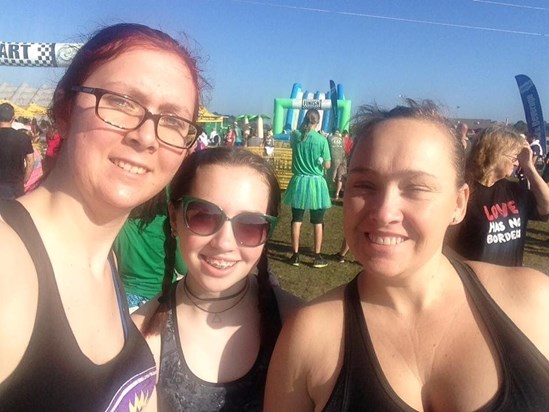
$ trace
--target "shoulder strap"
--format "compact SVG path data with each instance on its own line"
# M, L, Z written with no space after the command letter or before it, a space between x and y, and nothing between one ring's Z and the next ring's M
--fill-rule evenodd
M15 200L0 200L0 213L5 222L17 233L25 245L33 261L36 270L49 276L50 280L54 278L54 272L48 255L39 233L30 215L21 203ZM39 286L41 286L41 276L38 276Z
M116 293L119 311L120 316L123 329L125 339L128 335L129 323L131 323L131 319L129 314L129 310L127 302L126 294L116 266L113 249L110 250L108 257L108 261L110 266L113 282L114 288Z

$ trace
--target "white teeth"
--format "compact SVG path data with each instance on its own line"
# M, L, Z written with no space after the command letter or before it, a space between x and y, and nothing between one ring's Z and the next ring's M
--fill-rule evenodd
M221 269L225 269L234 266L236 263L236 261L229 261L205 257L204 259L207 263L216 268Z
M133 165L132 165L121 160L114 160L113 163L122 169L130 173L140 175L146 173L147 170L145 168Z
M401 243L404 239L401 237L386 237L376 236L369 234L368 235L369 239L374 243L382 245L396 245Z

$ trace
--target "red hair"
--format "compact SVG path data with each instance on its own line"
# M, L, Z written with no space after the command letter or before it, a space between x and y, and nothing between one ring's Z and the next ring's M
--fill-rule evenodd
M187 49L166 33L140 24L122 23L104 28L94 33L88 41L79 49L67 70L57 85L49 112L51 120L55 123L62 121L69 123L73 101L75 97L75 92L71 91L72 86L82 85L94 70L102 64L115 58L130 49L141 48L156 49L166 52L170 52L180 57L189 69L196 91L195 108L192 121L198 118L200 88L199 87L199 72L196 61Z

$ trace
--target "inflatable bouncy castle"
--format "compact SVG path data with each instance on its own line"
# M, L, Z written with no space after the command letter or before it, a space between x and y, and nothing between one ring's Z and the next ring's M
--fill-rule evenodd
M306 90L304 92L300 83L294 83L291 93L290 98L275 98L274 103L274 108L273 131L275 135L289 132L298 128L307 110L314 108L318 110L321 116L321 120L319 129L327 133L332 133L335 129L344 130L349 130L351 107L351 101L345 98L343 85L338 84L336 89L335 82L330 81L330 89L326 92L314 92Z

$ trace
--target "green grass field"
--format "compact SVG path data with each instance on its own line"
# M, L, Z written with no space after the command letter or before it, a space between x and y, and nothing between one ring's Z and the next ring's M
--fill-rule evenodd
M299 267L290 266L286 261L291 255L290 231L291 211L286 205L282 207L281 217L273 236L269 243L269 253L271 264L283 288L291 292L307 301L337 286L347 282L355 276L360 270L360 266L354 262L351 252L346 257L347 261L342 264L330 259L330 255L339 251L342 238L342 202L338 202L326 213L324 238L322 253L329 262L327 267L318 269L311 267L313 238L312 226L308 221L308 214L306 214L301 233L301 263ZM531 222L528 227L527 240L524 265L537 269L549 275L549 222Z

